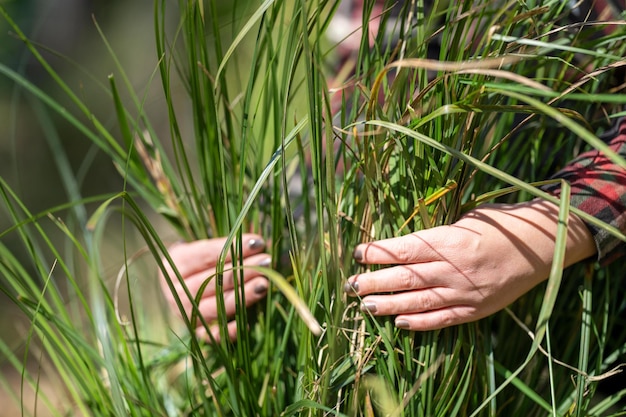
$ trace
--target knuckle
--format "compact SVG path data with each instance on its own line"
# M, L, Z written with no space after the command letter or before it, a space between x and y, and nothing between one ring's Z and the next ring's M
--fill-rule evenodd
M418 280L416 276L414 271L409 268L405 267L400 267L402 268L398 268L397 277L399 284L398 289L411 289L416 288L417 280Z
M450 327L464 322L461 317L451 311L446 309L441 312L440 318L440 322L438 327L443 328Z
M436 302L430 292L424 292L421 297L417 300L418 304L416 307L418 307L420 311L431 311L436 309Z
M397 246L393 255L397 258L400 263L410 263L414 258L414 253L415 249L414 246L409 239L399 239Z
M186 253L188 249L186 244L180 243L182 244L177 244L168 248L168 252L169 256L174 262L174 263ZM162 258L164 262L168 262L167 261L165 256Z

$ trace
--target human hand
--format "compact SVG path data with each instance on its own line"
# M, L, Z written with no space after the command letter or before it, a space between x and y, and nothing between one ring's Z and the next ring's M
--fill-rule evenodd
M396 314L395 325L400 328L418 331L432 330L477 320L501 310L549 276L558 221L558 206L546 201L534 200L530 202L511 205L485 205L470 211L453 225L436 227L400 237L360 245L355 248L354 258L362 264L396 265L387 268L355 275L349 278L345 288L348 295L362 297L361 309L376 316ZM568 236L564 267L589 257L597 252L592 236L580 218L570 214Z
M217 302L214 275L219 255L225 243L226 238L215 238L183 243L178 243L169 248L169 254L191 296L195 297L206 280L210 279L203 292L198 305L199 313L208 324L215 322L218 317ZM190 317L192 313L192 302L188 296L170 264L164 260L165 268L174 288L172 292L164 275L159 273L160 281L166 300L173 310L181 314L175 299L179 298L183 306L185 314ZM270 255L263 253L266 244L260 236L251 234L243 234L243 246L244 266L269 266L271 261ZM250 306L264 298L268 287L267 279L254 269L243 268L245 300L246 306ZM227 317L233 317L236 311L236 301L237 295L234 290L233 274L230 253L226 260L223 277L224 300ZM230 340L236 340L236 322L231 320L228 324L228 333ZM203 339L210 339L204 327L198 322L197 335ZM209 330L216 341L220 339L218 325L211 325Z

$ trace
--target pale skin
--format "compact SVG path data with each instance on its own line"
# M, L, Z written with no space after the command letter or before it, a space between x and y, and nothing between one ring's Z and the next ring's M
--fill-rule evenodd
M470 211L454 224L420 231L405 236L358 245L354 251L354 258L363 265L378 264L382 269L350 276L345 286L346 295L360 298L362 311L376 316L387 315L393 316L396 327L416 331L432 330L478 320L501 310L534 287L548 278L554 251L559 207L549 202L534 200L529 202L510 205L497 204L485 205ZM177 245L169 251L190 291L194 295L204 280L214 273L215 262L223 244L221 238ZM594 241L586 226L576 215L570 213L564 267L594 256L596 252ZM251 305L264 298L268 283L258 272L250 271L245 274L244 290L247 305ZM200 312L208 322L216 320L215 289L209 282L200 304ZM268 264L270 255L262 253L262 247L244 249L245 264L253 265ZM230 318L235 312L235 295L232 289L232 275L226 273L224 279L226 311ZM232 340L236 335L235 322L229 323L229 336ZM260 236L246 235L244 239L259 242ZM174 299L168 289L164 290L171 305ZM185 307L188 314L191 304L187 302ZM216 335L218 330L213 326L211 334ZM199 329L199 335L206 337L203 329ZM177 290L186 299L178 283Z
M209 325L209 330L215 340L220 341L219 327L215 323L218 317L217 302L214 278L219 255L225 243L225 238L215 238L183 243L178 243L169 248L169 254L192 297L196 296L202 285L207 282L198 306L199 312ZM242 245L244 260L244 286L246 306L250 306L263 299L267 293L268 283L259 271L245 266L260 266L269 267L271 260L270 254L264 253L265 243L260 236L253 234L243 234L242 239ZM223 283L225 308L227 317L232 318L236 311L236 295L234 289L233 274L230 254L224 267ZM192 303L183 288L172 268L168 263L164 261L167 273L171 279L178 297L182 302L185 314L190 318L192 311ZM167 301L174 311L180 314L176 301L163 274L159 274L160 282ZM235 340L237 329L235 320L228 322L228 335L231 340ZM195 333L202 339L210 340L205 328L200 322Z
M359 245L354 252L355 258L363 264L396 265L390 267L349 277L345 290L349 295L361 297L361 309L373 315L393 315L396 327L417 331L433 330L481 319L503 309L532 288L548 278L554 253L558 214L558 206L545 201L536 200L530 202L511 205L488 205L472 210L451 226L443 226L400 237ZM592 256L597 252L592 236L580 218L571 213L568 222L569 226L564 266L568 266Z

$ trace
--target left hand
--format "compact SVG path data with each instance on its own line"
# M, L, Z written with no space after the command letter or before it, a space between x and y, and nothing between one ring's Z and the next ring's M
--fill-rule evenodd
M163 258L167 278L159 271L160 282L166 299L172 310L180 315L177 299L181 302L185 316L192 317L193 302L188 296L185 287L194 299L206 283L198 304L198 312L209 326L213 340L220 341L220 329L215 323L218 318L218 310L216 290L214 277L219 256L225 243L225 238L213 238L184 243L178 243L169 248L169 253L184 282L179 282L172 266ZM264 299L268 288L268 281L259 271L251 268L243 268L243 281L239 290L245 293L246 306L250 306ZM264 252L265 244L260 235L243 234L243 266L270 266L271 256ZM223 296L227 318L232 318L236 312L238 295L234 289L234 282L239 273L232 270L231 253L227 254L223 278ZM232 319L228 324L228 338L234 341L237 335L237 323ZM197 326L196 333L201 339L211 340L204 326L200 322L192 324ZM173 292L168 286L172 282Z

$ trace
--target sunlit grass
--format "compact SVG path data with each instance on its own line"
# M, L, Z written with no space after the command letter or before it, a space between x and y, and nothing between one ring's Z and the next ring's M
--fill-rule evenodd
M46 106L40 117L52 145L58 145L45 113L57 113L108 156L126 181L119 193L87 199L80 196L60 147L55 154L72 202L43 213L30 213L5 181L0 182L4 209L15 225L0 234L19 236L31 263L25 267L8 248L1 246L2 290L30 320L26 346L39 345L64 385L73 410L83 415L387 415L412 416L517 415L581 415L605 413L626 394L625 390L593 402L597 377L624 356L625 340L614 328L623 324L620 269L553 268L549 281L498 315L471 324L420 334L397 330L389 319L367 317L342 293L346 277L360 270L350 256L355 244L454 222L466 208L483 201L515 201L536 197L555 200L563 220L571 209L592 222L592 218L543 193L533 182L544 180L584 145L604 149L595 132L609 125L626 96L609 88L611 75L623 65L623 30L599 36L564 29L565 1L541 4L484 0L473 2L406 2L395 22L386 11L372 45L364 35L353 69L332 95L328 88L337 52L324 36L338 4L321 0L238 2L228 9L211 1L173 3L154 1L154 24L158 66L150 79L162 87L169 132L157 132L144 110L144 98L135 92L102 29L102 42L116 68L104 93L117 117L119 137L103 125L0 7L5 19L76 107L69 110L18 72L0 63L0 72ZM252 230L268 238L275 273L267 300L259 307L237 309L238 342L227 341L225 313L220 318L221 342L210 345L193 337L197 312L182 321L187 332L166 331L169 321L149 316L149 303L134 284L133 273L154 274L170 256L149 211L162 215L185 240L228 235L220 268L229 249L235 254L235 270L242 271L238 236ZM124 235L119 245L125 260L116 289L108 285L101 250L109 223L122 220ZM145 247L139 255L125 246L131 232L141 235ZM563 257L566 226L561 222L554 259L557 266ZM21 369L24 362L3 342L0 347L12 366ZM187 92L188 108L174 100L179 85ZM154 266L144 271L132 272L138 257ZM63 234L63 247L50 239L50 226ZM122 318L116 299L122 294L130 302ZM24 374L24 381L37 389L37 375ZM385 27L398 35L397 43L387 43ZM95 201L100 206L87 217L82 209ZM193 137L185 136L186 125L193 125ZM622 157L610 155L618 165L626 166ZM47 401L55 415L66 414ZM224 313L224 300L218 296L218 308ZM364 21L374 18L366 6ZM623 239L623 233L600 225ZM167 26L173 15L177 26Z

